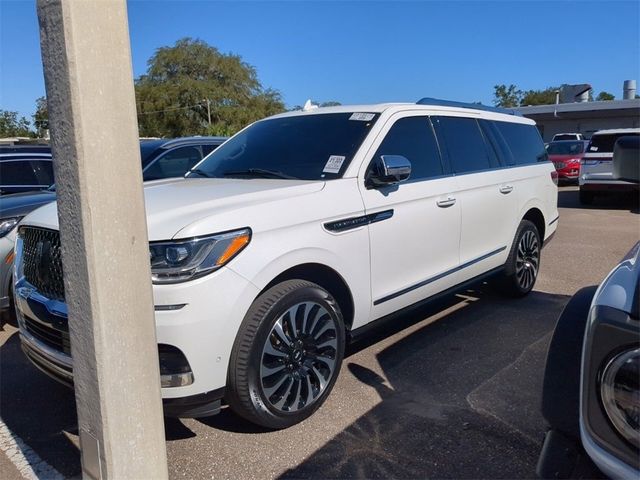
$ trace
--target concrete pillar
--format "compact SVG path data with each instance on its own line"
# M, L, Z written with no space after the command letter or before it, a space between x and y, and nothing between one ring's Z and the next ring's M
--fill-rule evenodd
M84 478L167 479L166 455L146 223L128 28L125 0L37 0L57 190L66 298L68 305L75 385Z

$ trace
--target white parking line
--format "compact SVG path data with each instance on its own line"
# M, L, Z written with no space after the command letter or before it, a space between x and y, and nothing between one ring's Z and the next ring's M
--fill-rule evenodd
M16 435L8 428L4 422L0 418L0 449L9 459L21 474L24 478L31 479L62 480L65 478L53 467L40 458L38 454L23 441L20 437Z

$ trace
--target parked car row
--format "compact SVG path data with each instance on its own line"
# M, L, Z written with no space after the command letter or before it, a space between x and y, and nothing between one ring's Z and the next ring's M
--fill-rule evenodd
M622 193L629 192L638 192L638 182L613 177L613 165L612 160L615 146L618 140L629 141L640 136L640 128L629 128L627 129L603 130L595 132L589 142L583 140L581 134L562 134L555 135L552 141L546 147L550 160L554 163L560 182L574 182L580 186L579 195L580 202L584 204L591 204L596 196L610 192ZM571 138L579 135L581 138Z
M539 272L542 249L558 226L556 173L533 121L502 111L423 98L419 103L329 107L281 114L251 124L195 165L184 178L144 184L163 402L168 415L195 417L217 413L223 399L240 415L267 428L285 428L304 420L323 404L335 384L347 344L376 322L490 276L507 295L522 296L532 290ZM16 242L15 295L22 347L31 361L64 384L73 382L73 360L69 349L66 298L62 277L56 203L37 209L21 221Z
M0 311L12 311L12 278L15 236L17 224L25 215L39 207L55 200L56 196L53 173L51 150L49 146L16 146L0 147L0 189L9 194L0 196ZM183 176L190 169L212 151L225 141L226 137L184 137L186 138L141 140L140 147L143 175L144 181Z

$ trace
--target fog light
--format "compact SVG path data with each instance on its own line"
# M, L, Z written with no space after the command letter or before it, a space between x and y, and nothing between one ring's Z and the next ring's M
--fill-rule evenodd
M605 412L616 430L628 441L640 449L640 348L635 348L621 353L611 359L605 366L601 373L600 393Z
M158 344L159 356L159 362L161 378L161 388L185 386L193 383L194 377L189 364L183 353L177 348L170 345Z

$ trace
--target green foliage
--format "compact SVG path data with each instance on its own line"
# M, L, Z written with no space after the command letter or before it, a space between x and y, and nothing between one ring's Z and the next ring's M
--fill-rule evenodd
M516 86L512 84L508 86L503 84L499 85L494 85L494 99L493 101L494 105L498 107L509 108L518 106L522 97L522 91L518 90Z
M520 100L520 106L537 105L547 105L554 104L556 100L556 92L560 87L549 87L542 90L530 90L523 92L522 97Z
M18 116L18 112L3 110L0 109L0 137L33 137L34 133L30 127L30 123L27 118Z
M614 95L610 93L605 91L601 91L596 97L596 101L612 101L616 98L615 97Z
M263 87L259 81L255 68L245 62L237 55L220 53L217 49L200 40L185 38L177 41L174 46L158 48L149 61L147 73L139 77L135 83L138 108L138 118L141 136L174 137L192 135L230 135L255 120L284 111L284 105L279 92Z
M46 97L39 97L36 101L36 110L32 117L34 126L38 137L44 137L44 131L49 129L47 102Z

